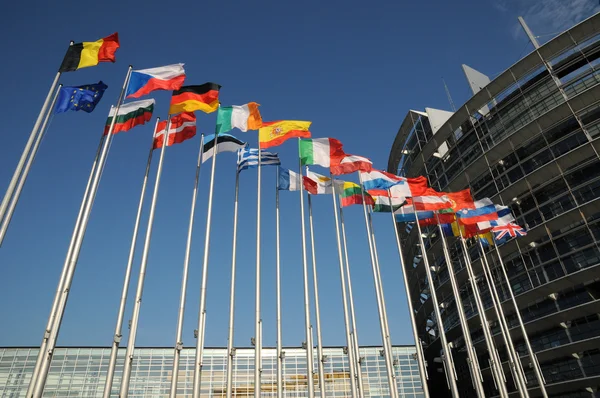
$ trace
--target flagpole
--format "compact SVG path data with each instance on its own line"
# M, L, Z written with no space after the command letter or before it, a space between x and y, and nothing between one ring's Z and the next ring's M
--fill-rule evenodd
M261 332L261 260L260 246L261 226L261 147L259 142L258 153L257 188L257 214L256 237L256 270L255 301L255 356L254 379L254 398L260 398L261 390L261 353L262 349Z
M400 237L394 215L391 192L388 188L388 195L392 224L395 234L401 269L404 286L408 307L411 323L411 327L416 347L416 355L422 387L424 395L424 398L429 398L429 394L427 382L428 378L424 357L421 348L421 341L418 334L410 290L407 274L407 271L404 265L404 261Z
M520 329L527 348L531 363L543 397L548 398L548 395L545 386L546 382L544 377L537 357L532 348L521 316L507 272L497 245L494 245L500 264L501 269L510 294L511 300L516 313Z
M34 161L40 144L47 131L47 126L56 102L59 93L62 86L60 83L55 93L48 111L45 116L39 132L31 150L31 154L27 160L21 177L18 182L6 214L3 221L0 216L0 221L2 221L2 225L0 229L0 247L2 244L4 239L22 190L27 178L30 169Z
M417 226L422 258L426 269L426 275L429 288L431 294L430 298L433 303L434 312L436 317L438 330L437 329L442 345L443 357L442 359L445 367L447 383L453 397L456 398L460 397L456 382L457 377L450 348L446 336L443 322L439 307L437 296L433 279L431 275L431 270L422 234L422 232L416 208L413 205L413 209L415 217L415 223Z
M120 389L119 397L124 398L128 396L130 378L132 370L136 337L142 301L145 278L154 220L155 210L164 160L165 150L168 144L169 132L171 124L171 115L168 115L165 132L157 169L152 199L150 206L142 256L132 317L126 352Z
M24 165L28 156L35 156L37 149L32 150L32 146L38 134L38 130L45 114L51 112L52 107L49 107L52 97L52 93L56 90L61 74L60 70L55 76L45 100L40 111L18 163L14 173L0 205L0 222L4 219L9 202L13 197L14 191L19 178L26 178L28 172L23 172ZM68 46L72 46L74 43L72 40Z
M155 126L143 180L139 203L138 206L130 248L121 297L115 330L112 344L107 376L104 387L103 398L109 398L111 394L119 346L122 336L122 328L125 312L133 262L135 254L137 239L142 212L144 199L151 163L154 147L154 138L160 119L157 117Z
M96 170L90 189L89 198L84 199L85 205L81 220L81 226L76 224L73 232L74 242L72 253L68 254L64 265L67 269L64 285L61 289L61 295L58 301L57 310L50 331L46 330L47 340L44 356L41 363L38 377L35 381L34 398L40 398L44 388L60 327L64 313L72 281L91 212L92 207L103 170L112 138L112 134L116 120L116 116L123 101L125 92L128 84L132 69L131 64L128 69L124 83L115 108L115 117L113 117L107 136L104 140Z
M468 325L467 318L464 312L464 308L460 294L460 290L455 278L454 266L451 259L444 232L440 223L439 212L435 212L438 229L442 243L443 251L448 271L451 286L465 343L465 348L467 352L468 363L471 375L472 383L478 398L485 398L485 394L483 386L483 379L476 351L472 342L470 329Z
M482 268L496 317L500 326L500 331L508 356L509 365L513 380L521 398L529 398L525 381L524 375L521 374L521 369L517 367L518 354L517 356L511 337L510 339L509 330L504 317L504 313L501 307L501 302L494 282L481 239L477 237L478 244L481 255Z
M335 186L333 186L332 192L332 199L333 203L336 232L340 277L342 297L344 316L344 320L346 336L346 342L348 349L348 360L350 367L350 382L352 397L356 398L357 394L356 365L353 344L349 322L348 301L346 286L346 280L339 228L340 228L336 197ZM333 185L333 176L330 172L330 177ZM362 389L358 393L362 397Z
M203 357L206 317L206 295L208 271L211 226L212 216L212 208L216 162L218 147L218 130L215 134L212 156L213 155L209 191L204 248L202 271L202 275L200 301L198 327L198 335L196 345L196 351L194 368L193 389L193 398L200 398L201 374L203 363Z
M49 335L48 334L51 329L56 313L68 270L67 264L65 261L59 280L45 331L40 347L31 379L27 391L26 397L31 397L34 391L35 385L35 381L38 377L43 357L45 353ZM75 224L76 228L79 228L93 179L103 144L105 139L105 135L102 135L97 149L83 197ZM67 258L71 257L72 251L75 243L76 231L73 232L67 253Z
M490 358L489 360L492 373L494 380L495 386L498 391L501 398L509 397L506 385L506 379L504 375L496 348L489 327L489 323L486 316L484 307L481 301L481 297L476 278L474 274L467 246L464 238L462 234L462 229L457 220L457 225L463 250L464 260L478 313L479 314L487 350L488 350Z
M367 235L369 247L372 270L377 301L379 318L383 349L384 350L386 367L388 383L391 397L393 398L397 396L397 388L395 384L395 377L391 362L389 359L391 355L388 348L389 346L387 342L387 331L385 323L384 311L380 288L380 280L378 276L378 270L375 256L371 230L369 220L365 199L364 189L361 176L359 172L359 180L361 188L361 193L363 200L363 210Z
M277 164L276 181L276 243L276 317L277 339L276 343L277 367L277 398L283 398L283 362L282 339L281 314L281 284L280 261L280 221L279 198L279 172L280 166Z
M232 398L233 368L233 358L235 354L233 346L234 340L234 319L235 297L236 264L237 234L238 206L239 182L239 178L240 170L236 170L235 193L234 203L233 240L231 274L230 300L229 313L228 341L227 352L227 373L226 396L228 398Z
M301 159L299 156L300 199L301 221L302 243L303 276L304 282L304 301L305 329L307 349L307 372L308 394L308 398L314 398L314 387L313 372L314 356L312 342L310 318L309 290L307 253L305 220L304 199L303 172ZM297 140L300 144L300 139Z
M356 322L356 315L354 305L349 258L347 248L346 234L342 207L339 205L339 214L341 226L343 248L344 252L345 264L348 286L348 294L350 309L352 324L352 343L349 349L354 348L354 365L356 368L356 373L358 384L358 393L360 398L363 398L364 394L364 390L361 367L360 347L358 341Z
M394 389L391 393L391 397L398 397L398 394L395 373L393 369L393 353L391 339L391 335L389 329L389 325L385 300L384 296L383 285L380 268L373 224L372 219L372 210L370 207L368 211L368 216L371 234L372 243L374 251L375 261L377 273L377 277L379 281L380 293L384 320L384 324L386 332L386 339L384 343L387 344L387 351L389 354L385 353L389 362L390 369L392 369L392 374L394 381Z
M313 281L313 289L315 304L316 331L317 337L318 372L319 385L321 398L326 396L325 379L323 365L324 362L323 357L322 337L321 330L319 296L317 275L316 258L314 238L314 232L312 212L312 198L309 194L307 198L308 202L309 226L309 232L311 247ZM332 181L332 192L333 190L333 179Z
M175 398L177 394L177 386L179 370L179 365L181 353L183 346L183 337L184 315L186 299L189 266L192 243L192 239L195 211L200 173L201 169L204 144L204 133L201 136L194 184L190 214L186 247L184 261L180 299L176 332L176 340L174 354L172 376L170 394L170 398ZM166 146L167 135L164 142ZM237 189L236 194L237 197Z

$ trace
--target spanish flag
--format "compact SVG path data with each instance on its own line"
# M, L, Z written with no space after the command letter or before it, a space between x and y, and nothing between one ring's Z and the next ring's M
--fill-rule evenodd
M261 148L266 148L280 145L285 141L293 137L308 138L312 136L309 130L311 123L310 121L280 120L281 121L263 122L262 126L259 130L259 144Z
M118 33L114 34L94 42L87 42L77 43L70 46L60 67L59 72L68 72L77 70L82 68L94 66L101 62L116 62L115 54L116 50L120 47Z
M178 90L173 91L169 112L171 114L175 114L183 112L191 112L200 110L206 113L211 113L217 110L219 105L219 101L218 97L221 86L214 83L209 82L201 85L187 86L182 87Z

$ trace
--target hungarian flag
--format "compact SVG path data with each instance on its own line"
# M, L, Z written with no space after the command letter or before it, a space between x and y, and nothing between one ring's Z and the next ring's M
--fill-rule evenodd
M120 47L118 33L114 34L94 42L84 42L71 45L68 50L59 69L59 72L68 72L77 70L82 68L94 66L101 62L116 62L115 54L116 50Z
M332 163L330 166L330 172L334 175L349 174L358 171L368 172L372 170L372 162L367 158L355 155L346 155L342 158L334 158Z
M353 205L360 205L364 203L371 206L375 205L375 201L368 193L364 192L364 202L363 199L363 193L360 185L356 184L352 182L340 181L336 181L335 184L336 191L340 196L340 203L342 207Z
M281 121L263 122L259 132L259 146L262 148L267 148L280 145L288 139L297 137L302 138L312 137L309 128L312 122L308 121L286 120L279 120Z
M181 89L186 77L184 68L182 63L170 65L140 70L136 70L132 71L126 93L126 98L138 98L157 90L165 90L169 91Z
M224 133L236 128L240 129L241 131L256 130L262 126L262 119L258 107L260 105L254 102L249 103L244 105L238 106L219 107L217 115L216 129L218 133Z
M196 118L194 113L181 113L181 114L171 117L171 122L168 135L168 141L167 146L180 143L193 137L196 135ZM155 149L163 147L167 121L163 121L158 124L157 130L154 136L154 141L153 148Z
M326 177L322 175L309 171L308 171L306 176L303 176L303 185L305 190L314 195L332 193L333 191L332 183L331 178Z
M405 197L390 197L388 191L384 190L375 189L367 191L372 198L374 199L375 203L373 209L374 212L394 212L404 205L407 200Z
M170 114L174 114L182 112L191 112L199 110L207 113L211 113L217 110L219 105L219 91L221 87L220 85L209 82L201 85L185 86L177 90L173 91L169 112Z
M344 158L343 145L339 140L332 138L319 138L317 139L303 139L299 141L299 154L302 165L317 165L328 168L333 164L339 163Z
M154 107L155 101L154 99L148 99L120 105L118 112L115 116L115 107L111 108L105 127L104 134L108 134L108 133L114 117L116 119L112 133L115 134L123 131L127 131L138 125L143 125L151 119Z

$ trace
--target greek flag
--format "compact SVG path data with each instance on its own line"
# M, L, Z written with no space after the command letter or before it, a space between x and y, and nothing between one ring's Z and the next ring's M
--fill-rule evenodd
M238 172L250 168L254 168L258 167L258 149L246 147L238 150L238 159L237 163L238 167ZM262 150L261 153L261 165L280 165L280 160L277 153L273 153Z

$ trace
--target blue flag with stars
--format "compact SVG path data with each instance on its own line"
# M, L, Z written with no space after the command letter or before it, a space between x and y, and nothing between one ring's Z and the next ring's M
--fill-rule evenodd
M62 113L71 110L77 111L82 110L88 113L92 112L102 97L104 92L108 86L101 81L99 83L72 87L62 87L59 92L55 109L55 113Z

